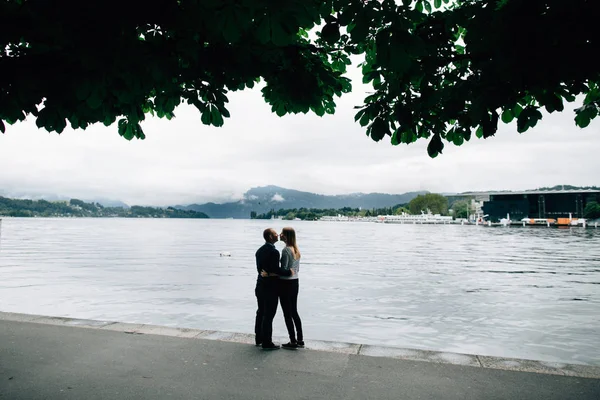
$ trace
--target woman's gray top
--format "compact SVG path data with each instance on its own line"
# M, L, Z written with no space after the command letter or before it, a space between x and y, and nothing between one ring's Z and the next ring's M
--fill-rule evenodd
M291 248L286 246L282 251L281 256L281 269L293 270L294 274L288 277L280 276L280 279L290 280L293 279L298 279L299 269L299 260L295 260Z

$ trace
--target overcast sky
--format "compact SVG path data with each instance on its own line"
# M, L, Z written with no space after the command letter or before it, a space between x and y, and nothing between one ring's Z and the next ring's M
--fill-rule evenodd
M149 117L143 124L147 139L127 141L118 135L116 126L95 125L84 131L67 129L60 135L37 129L34 119L7 127L7 133L0 136L0 194L25 198L53 195L86 199L115 199L131 204L165 205L212 201L221 202L238 200L248 188L272 184L288 188L325 194L364 192L403 193L409 191L457 192L475 190L528 189L559 184L600 185L600 119L583 130L575 127L573 108L579 104L568 105L565 112L547 115L535 129L523 134L516 133L516 123L501 126L495 137L486 140L474 138L459 148L447 143L443 155L431 160L426 153L427 140L410 145L391 146L389 137L378 143L373 142L354 120L354 106L362 104L367 88L354 78L355 91L340 98L335 116L293 115L280 118L273 114L257 89L229 94L231 116L222 128L204 127L197 109L185 106L175 109L176 118L170 121Z

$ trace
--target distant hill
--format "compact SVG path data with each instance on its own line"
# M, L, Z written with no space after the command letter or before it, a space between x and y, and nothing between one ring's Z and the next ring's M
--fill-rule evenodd
M559 191L563 190L567 191L580 190L600 190L600 187L596 186L584 186L562 185L557 185L550 187L540 187L535 189L515 190L501 189L485 190L471 191L459 193L447 194L450 196L458 196L482 194L495 193L527 192L544 191Z
M544 187L536 189L534 190L545 191L551 191L570 190L600 190L600 187L594 186L584 186L584 187L568 185L555 185L557 186L549 187Z
M12 199L0 196L0 216L23 217L94 217L98 218L105 217L138 218L209 218L206 214L190 210L182 210L171 207L165 208L145 207L141 206L123 207L106 207L98 203L87 203L78 199L71 199L68 201L56 201L20 199Z
M412 192L401 194L370 193L368 194L358 193L343 195L324 195L288 189L276 186L255 187L246 192L241 201L219 204L214 203L194 204L186 206L177 206L177 208L202 212L213 218L250 218L250 213L254 211L259 214L268 212L272 209L314 208L323 209L337 209L346 207L370 209L375 208L391 207L395 205L407 203L418 195L428 192Z

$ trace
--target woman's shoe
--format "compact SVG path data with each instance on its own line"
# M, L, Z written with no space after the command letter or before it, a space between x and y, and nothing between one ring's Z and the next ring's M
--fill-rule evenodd
M282 344L282 348L287 349L289 349L294 350L298 348L298 347L297 343L293 342L288 342L290 343Z
M297 347L300 348L304 348L305 346L304 341L298 341L297 343Z

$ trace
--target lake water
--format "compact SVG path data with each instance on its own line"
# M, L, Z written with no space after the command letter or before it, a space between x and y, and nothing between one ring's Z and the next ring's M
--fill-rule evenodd
M255 308L254 286L256 278L254 252L263 243L261 235L264 227L280 228L289 224L296 228L302 255L300 281L299 309L307 339L320 339L499 356L600 365L600 229L498 228L468 226L398 225L352 222L303 222L234 220L94 219L33 219L3 218L0 239L0 311L5 311L252 333ZM275 320L275 335L286 336L280 308ZM232 257L220 257L221 251L230 252Z

